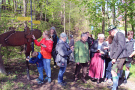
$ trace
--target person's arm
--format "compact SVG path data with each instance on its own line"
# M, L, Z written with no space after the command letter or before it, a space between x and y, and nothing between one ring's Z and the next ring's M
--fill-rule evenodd
M79 61L78 62L79 58L79 49L77 41L75 44L74 54L75 62L78 63Z
M58 50L58 53L63 57L65 57L71 54L72 52L72 50L68 50L67 52L67 48L65 51L65 45L63 44L59 44L58 48L57 46Z
M34 64L38 61L38 58L31 58L29 61L29 63Z
M96 40L92 45L90 49L90 52L96 53L97 51L98 42Z
M57 42L57 35L54 35L53 38L53 45L56 46Z

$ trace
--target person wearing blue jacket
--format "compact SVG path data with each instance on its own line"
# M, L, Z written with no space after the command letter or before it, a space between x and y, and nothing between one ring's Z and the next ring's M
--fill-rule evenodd
M43 82L43 63L42 58L43 58L40 52L38 52L34 51L32 54L32 58L28 59L30 58L26 58L27 61L32 64L36 64L37 66L38 71L39 73L39 77L35 80L37 80L38 84L42 84Z

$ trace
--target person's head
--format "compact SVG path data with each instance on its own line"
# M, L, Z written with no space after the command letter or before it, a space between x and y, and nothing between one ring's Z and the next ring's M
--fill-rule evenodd
M114 25L110 25L108 29L109 35L114 36L116 34L117 30L115 26Z
M44 31L43 34L43 38L48 39L49 38L50 40L51 37L49 31Z
M87 41L88 37L87 33L82 33L81 36L81 40L85 42Z
M105 38L104 34L98 34L98 40L101 44L102 43L104 42L104 38Z
M66 42L67 38L67 37L66 33L62 32L60 35L60 39L65 42Z
M127 36L130 41L133 37L133 31L128 31Z
M90 34L89 32L88 32L85 33L88 35L89 38Z
M56 29L53 25L50 29L50 33L51 35L56 34Z
M73 37L73 35L70 35L70 39L74 38Z
M31 56L34 58L38 56L38 52L34 51Z
M90 37L93 38L91 33Z
M113 36L109 35L107 38L108 43L111 44L113 39Z

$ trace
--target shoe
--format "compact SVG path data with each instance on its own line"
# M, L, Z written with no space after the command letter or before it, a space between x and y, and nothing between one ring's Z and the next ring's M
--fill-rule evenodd
M38 78L35 80L38 82L41 80Z
M105 78L104 81L105 83L107 80L107 78Z
M109 79L108 78L107 83L112 83L112 81L113 80Z
M107 86L107 88L112 89L113 88L113 84L112 86ZM115 89L118 90L118 87Z
M127 83L127 79L124 79L124 84L126 84Z
M56 68L56 65L52 66L55 68Z
M101 83L100 82L99 78L98 80L97 78L97 84Z
M43 84L45 82L42 81L40 81L36 83L40 84Z
M57 83L62 86L66 86L66 84L62 82L59 82L61 83Z
M68 83L63 80L63 83L67 84Z
M75 78L74 82L77 82L78 78Z
M51 83L51 78L48 78L48 83Z
M85 79L81 79L83 83L87 83Z
M48 81L48 77L47 76L44 80L44 81Z
M107 88L112 89L113 88L113 84L112 86L107 86Z

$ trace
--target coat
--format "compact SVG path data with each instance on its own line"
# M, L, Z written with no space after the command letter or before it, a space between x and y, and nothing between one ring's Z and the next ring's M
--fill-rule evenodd
M129 57L127 55L126 44L126 40L124 34L120 32L117 32L113 39L111 48L113 48L112 52L111 53L112 56L110 57L113 59L124 58Z
M88 43L87 42L83 43L80 39L80 41L77 41L75 44L74 55L75 55L74 59L75 57L75 62L78 63L78 62L81 63L85 63L89 61L90 60L89 51Z
M57 44L56 47L56 53L57 53L55 61L56 62L58 66L60 66L59 63L59 62L63 62L65 67L66 65L67 67L67 61L68 57L72 52L72 50L69 50L69 45L65 42L60 39Z
M97 40L95 42L94 40L93 46L92 44L90 51L91 55L91 59L97 51L98 49L98 40ZM107 47L107 43L105 42L104 41L101 47L101 51L105 52L103 53L105 54L102 54L101 58L104 60L105 55L108 55L108 51L103 49L105 48L103 47Z
M38 52L38 56L30 59L29 62L30 63L35 64L36 62L37 67L43 67L43 61L42 60L43 58L40 52Z
M41 46L41 53L43 56L43 58L47 59L51 59L51 54L53 46L53 42L50 38L50 40L46 40L44 37L39 43L37 40L34 40L34 41L37 46ZM46 48L42 47L41 44L47 45L46 46Z

